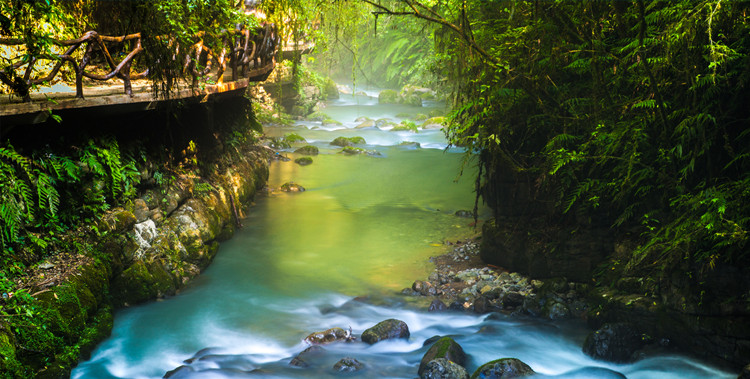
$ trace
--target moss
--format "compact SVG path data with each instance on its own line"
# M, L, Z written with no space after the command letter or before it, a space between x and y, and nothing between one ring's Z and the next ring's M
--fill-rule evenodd
M11 333L0 326L0 378L22 377L22 367L16 356L16 351L15 342Z
M305 138L295 133L288 133L283 137L285 141L289 143L302 142L306 142Z
M343 125L342 123L336 120L332 119L327 119L322 121L322 125L327 126L332 125L336 126L340 126Z
M394 90L387 89L382 91L381 91L378 96L378 100L380 104L398 104L399 102L399 97L398 92Z
M352 146L356 144L365 144L366 142L364 138L360 136L348 137L339 136L333 140L330 144L332 145L344 147L348 146Z
M294 151L294 153L305 155L317 155L319 154L319 150L316 146L310 145L306 145Z

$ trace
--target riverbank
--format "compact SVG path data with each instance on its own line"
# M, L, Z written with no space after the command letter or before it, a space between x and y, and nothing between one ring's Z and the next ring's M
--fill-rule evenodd
M240 98L174 111L165 124L162 113L141 114L138 124L122 119L96 119L77 125L77 132L60 137L63 143L45 148L48 156L74 157L68 146L96 146L94 141L107 140L107 148L87 147L99 155L77 161L69 158L80 182L74 196L82 197L81 209L65 209L66 214L77 212L88 215L81 222L42 232L30 232L38 241L17 246L15 272L3 284L2 314L0 320L0 377L60 378L69 376L71 368L81 359L86 359L97 344L109 335L113 324L113 312L117 309L176 294L208 266L216 254L220 242L229 239L240 226L256 194L268 180L269 150L258 143L249 101ZM113 183L121 188L116 199L106 195ZM28 146L18 141L31 141L33 136L17 135L16 146ZM174 121L181 129L164 133ZM120 171L129 173L125 180L118 176ZM109 157L99 167L99 157ZM107 176L101 180L98 172L106 172ZM108 127L95 130L102 123Z
M401 291L404 295L432 298L428 311L432 312L455 311L482 314L498 313L521 319L530 317L553 321L562 320L577 320L588 325L591 331L581 347L584 353L595 359L615 363L628 363L659 355L684 354L716 364L729 370L736 370L743 366L729 363L733 360L727 356L712 356L710 346L704 346L700 349L694 349L695 340L705 339L704 333L686 325L686 314L680 315L666 309L666 305L655 298L621 291L615 289L567 280L563 277L539 279L483 262L481 250L487 247L481 235L477 235L445 244L449 246L447 253L430 258L436 267L427 278L415 280L412 286ZM746 365L741 373L750 372ZM726 328L733 328L730 320ZM673 323L664 322L668 317Z

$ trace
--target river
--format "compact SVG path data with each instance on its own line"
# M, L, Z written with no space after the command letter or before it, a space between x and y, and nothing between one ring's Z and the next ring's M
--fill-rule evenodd
M436 335L452 335L470 356L469 373L484 362L503 357L520 358L540 374L557 375L585 367L604 367L634 378L730 378L734 375L679 355L660 355L629 364L611 364L593 360L580 352L587 330L580 322L561 322L459 313L426 313L423 303L396 294L415 280L426 278L432 268L428 258L446 251L441 243L472 233L471 220L454 216L455 211L473 208L473 168L469 165L463 177L456 181L464 157L460 150L446 149L446 141L440 130L412 132L354 128L358 117L402 119L395 115L425 113L442 105L426 102L424 107L379 105L375 90L358 95L343 95L322 110L344 125L323 126L320 122L301 122L294 126L265 128L270 137L296 132L321 149L309 167L281 161L271 163L270 187L293 181L308 189L300 193L275 193L257 198L241 231L222 245L213 264L177 296L117 311L112 335L98 346L89 360L79 363L71 378L159 378L193 356L200 357L174 378L311 378L342 377L331 368L341 357L353 357L365 364L365 369L353 375L366 378L415 378L426 339ZM290 359L307 347L301 340L310 333L333 327L352 328L355 335L389 317L406 321L412 334L408 340L386 341L371 346L359 342L328 345L313 367L302 369L288 366ZM328 144L337 136L363 136L367 143L364 147L381 155L340 155L341 148Z

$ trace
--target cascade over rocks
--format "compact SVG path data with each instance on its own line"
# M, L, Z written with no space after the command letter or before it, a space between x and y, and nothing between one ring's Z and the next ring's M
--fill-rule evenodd
M350 332L343 329L339 327L335 327L323 331L311 333L311 334L304 338L304 342L312 345L316 345L327 344L335 342L345 341L347 342L353 339Z

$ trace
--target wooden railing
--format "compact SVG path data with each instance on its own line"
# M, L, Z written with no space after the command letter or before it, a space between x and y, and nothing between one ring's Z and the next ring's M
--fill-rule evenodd
M124 93L133 97L131 80L146 78L149 74L149 68L139 73L130 73L134 58L144 50L140 33L116 37L101 35L95 31L88 31L78 39L59 41L55 41L56 45L67 48L63 54L40 55L11 64L8 68L0 68L0 80L25 101L31 101L30 88L35 85L51 82L57 75L65 63L69 63L75 73L76 97L83 98L83 77L103 82L116 77L123 81ZM279 42L279 37L275 26L271 24L251 30L245 28L222 32L221 46L212 48L203 43L204 32L199 33L196 37L198 41L187 49L182 75L190 75L194 86L211 72L213 65L217 63L216 82L221 83L228 62L232 70L232 80L236 80L240 77L247 78L271 72L267 67L274 62L274 58ZM107 43L121 43L133 40L134 46L119 63L114 60L107 47ZM86 70L96 52L101 52L110 70L105 74L90 72ZM53 67L46 75L38 74L34 77L34 67L41 59L56 62ZM24 41L20 39L0 38L0 45L23 45ZM175 51L171 59L175 59L181 47L173 39L168 45ZM77 60L72 54L82 46L85 50L81 58ZM21 76L18 71L24 71Z

